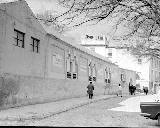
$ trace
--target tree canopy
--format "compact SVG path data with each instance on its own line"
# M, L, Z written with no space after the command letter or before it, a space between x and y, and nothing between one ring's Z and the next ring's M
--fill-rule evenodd
M144 56L152 56L159 57L160 55L160 44L159 40L160 34L160 1L158 0L59 0L59 4L67 9L64 13L48 18L46 22L58 22L62 24L62 26L65 25L73 27L77 27L82 25L83 24L90 23L94 24L106 19L111 19L111 18L115 19L115 28L118 29L119 25L124 25L127 29L127 33L121 36L116 38L116 39L125 40L131 39L133 40L128 43L128 46L132 49L132 53L139 56L139 57Z

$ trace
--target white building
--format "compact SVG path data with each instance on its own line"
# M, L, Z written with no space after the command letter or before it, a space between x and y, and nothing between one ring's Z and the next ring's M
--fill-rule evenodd
M142 90L143 86L149 87L151 91L153 85L156 83L158 83L160 80L160 59L156 58L150 60L147 58L137 58L130 54L129 49L130 51L130 49L126 47L114 46L108 42L106 37L104 35L99 37L100 36L94 36L86 35L86 36L82 38L82 45L91 50L97 52L97 53L106 57L121 68L132 70L136 71L137 73L140 77L140 79L137 79L135 83L140 84L140 87ZM156 93L156 89L154 86L153 89Z

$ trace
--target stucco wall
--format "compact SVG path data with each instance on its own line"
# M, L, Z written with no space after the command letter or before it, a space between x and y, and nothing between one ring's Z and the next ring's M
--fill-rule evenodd
M0 73L2 70L2 52L3 54L2 50L3 48L2 47L5 41L5 32L6 34L5 27L5 11L4 13L3 8L0 7ZM2 9L2 10L1 11L1 9Z
M20 76L11 74L5 74L0 79L0 107L8 107L20 105L25 105L38 103L42 103L46 102L59 100L69 98L86 96L86 94L88 82L86 82L75 80L77 81L65 80L61 79L61 80L50 78L46 79L39 77ZM104 93L104 88L101 84L96 84L95 86L94 95L103 95ZM107 91L106 89L106 93L107 95Z
M68 98L86 96L87 85L89 84L88 77L88 61L91 60L96 66L96 71L97 81L94 83L95 85L94 95L111 94L115 94L118 88L118 84L120 80L120 73L121 69L117 66L94 56L78 49L58 39L47 36L46 33L37 21L32 17L30 9L26 5L23 1L18 1L21 3L11 3L11 5L7 4L4 9L7 10L0 14L0 25L2 32L0 30L0 72L0 106L3 107L13 106L46 102L50 101L54 101ZM66 56L69 50L71 51L71 54L75 53L77 57L78 61L78 79L66 79ZM14 28L25 33L25 48L15 46L14 35ZM32 52L31 41L31 36L40 39L40 53ZM106 67L110 67L112 75L111 81L111 85L106 87L104 80L104 72L103 72ZM56 53L60 56L58 56L59 62L53 65L52 55ZM127 86L126 84L124 91L127 93ZM132 72L129 76L133 76ZM129 71L126 73L130 73Z
M5 11L5 20L2 21L3 24L5 21L5 38L4 42L1 43L2 51L2 57L1 62L2 72L0 73L12 73L20 75L40 76L44 76L45 70L45 54L46 46L47 44L45 35L46 33L40 25L33 17L34 16L30 14L29 10L23 2L18 3L20 4L13 3L10 5L5 5L6 10ZM24 33L25 33L25 47L23 48L14 45L16 44L14 37L14 29L16 29ZM31 40L31 36L36 38L40 40L40 52L38 53L32 51Z
M119 74L123 73L124 75L125 73L125 81L119 81L119 82L122 86L122 90L124 95L129 95L129 81L130 83L132 78L132 83L135 87L136 83L136 72L134 71L124 69L120 68L119 69ZM120 78L120 75L119 76Z

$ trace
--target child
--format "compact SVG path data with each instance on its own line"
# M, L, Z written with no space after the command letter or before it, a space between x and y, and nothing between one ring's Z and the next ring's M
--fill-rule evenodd
M117 96L120 95L121 95L122 98L122 88L120 84L119 83L118 90Z

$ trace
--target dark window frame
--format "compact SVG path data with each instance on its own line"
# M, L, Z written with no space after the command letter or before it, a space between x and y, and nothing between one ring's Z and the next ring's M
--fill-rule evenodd
M76 61L76 56L73 57L75 58L71 58L71 54L69 52L68 57L69 60L70 58L69 63L70 71L67 71L67 78L73 80L79 79L78 78L78 65ZM75 69L72 68L74 67L73 66L75 62L75 68L74 66ZM67 67L67 62L66 65ZM75 72L73 71L74 70L75 70ZM74 60L73 61L73 59L74 59Z
M92 80L95 81L96 81L96 77L93 77Z
M104 37L100 36L100 40L103 40L103 38Z
M71 80L72 76L71 72L67 72L67 78L70 78Z
M77 79L77 73L76 73L71 74L73 75L73 79Z
M138 64L142 64L142 59L140 58L138 58Z
M25 35L26 34L16 29L14 29L14 32L16 32L16 37L13 38L16 40L16 44L13 45L24 48L25 44L24 46L25 39L24 41ZM20 39L20 34L22 37L22 39ZM21 42L21 47L20 45Z
M31 36L32 44L30 44L32 47L32 51L38 53L39 53L40 49L40 40L36 38L32 37Z
M109 57L112 57L112 53L110 51L108 54Z
M92 76L89 76L88 79L88 81L92 81L93 80Z

